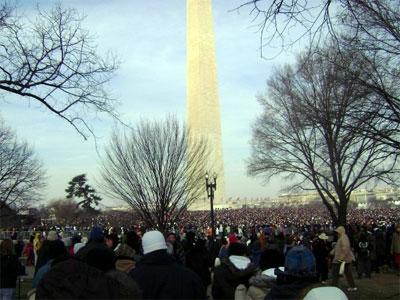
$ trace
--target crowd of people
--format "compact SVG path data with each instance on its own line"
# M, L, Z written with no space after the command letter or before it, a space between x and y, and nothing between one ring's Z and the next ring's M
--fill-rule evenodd
M68 298L183 299L206 299L207 293L214 299L307 299L308 293L333 293L337 300L347 296L337 288L340 274L345 274L349 293L357 290L353 276L354 269L359 279L368 278L388 267L399 270L400 264L400 226L394 224L400 214L392 210L352 210L347 227L334 227L324 212L317 209L311 213L308 209L268 209L269 216L263 216L263 210L217 210L215 239L211 235L206 212L192 212L185 215L179 224L171 224L171 231L164 234L154 230L149 231L135 223L122 227L94 226L86 236L75 227L72 236L63 236L62 230L36 231L27 242L19 238L16 229L9 238L2 240L0 247L1 261L1 299L15 299L16 278L24 272L24 267L31 266L35 269L32 285L33 293L37 299ZM24 257L22 266L20 257Z

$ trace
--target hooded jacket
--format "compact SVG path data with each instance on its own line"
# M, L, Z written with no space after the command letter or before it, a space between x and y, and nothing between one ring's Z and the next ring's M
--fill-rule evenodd
M354 259L354 255L351 249L351 247L349 239L345 232L344 228L340 225L336 230L340 235L334 249L334 257L333 262L336 263L343 261L347 263L351 263Z
M234 299L235 290L238 285L243 284L248 288L248 281L252 275L256 274L257 268L255 265L251 264L249 259L244 256L238 256L232 255L226 258L221 261L221 265L215 268L214 273L214 281L212 287L212 291L213 299Z
M276 282L275 278L263 274L259 274L250 278L249 283L250 287L248 289L246 299L251 300L263 300L272 287L276 284Z

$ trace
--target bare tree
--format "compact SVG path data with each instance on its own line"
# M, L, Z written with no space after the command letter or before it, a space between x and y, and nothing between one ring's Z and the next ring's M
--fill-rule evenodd
M335 224L342 225L346 223L347 208L352 191L368 183L380 181L394 183L398 168L398 151L392 151L383 142L364 134L366 128L373 126L382 126L381 130L386 130L381 122L381 116L359 109L368 98L376 96L373 91L361 84L356 75L363 72L363 66L359 66L356 53L352 52L345 56L334 48L328 48L323 51L314 51L313 49L298 57L296 65L277 70L268 82L268 97L263 96L258 99L263 107L263 112L253 127L252 154L249 164L249 174L254 175L262 175L268 179L277 174L283 174L296 181L291 189L311 189L316 190L330 214ZM345 70L333 62L344 58L349 67Z
M106 154L103 159L102 174L108 194L127 203L134 209L149 228L156 228L164 232L175 222L186 208L204 193L204 180L206 161L208 154L206 144L201 140L189 138L189 131L175 119L170 118L162 122L141 122L136 129L124 134L114 133L110 144L106 150Z
M35 156L33 149L25 142L20 142L12 131L2 122L0 124L0 207L1 211L6 211L6 208L10 208L15 211L26 208L26 206L39 198L40 192L44 185L44 171L41 162Z
M93 39L86 30L82 28L82 18L74 9L63 9L58 5L48 12L38 10L36 21L30 22L25 18L17 18L14 10L5 3L0 9L0 92L5 96L10 93L42 106L63 119L71 125L86 139L87 131L92 132L90 127L86 120L88 114L92 112L105 113L118 118L115 109L115 102L106 91L106 86L117 67L116 59L110 55L104 58L98 55Z
M279 40L282 48L292 45L304 37L311 38L313 42L320 40L327 32L337 38L344 34L358 41L360 46L364 49L374 50L381 50L398 55L400 48L400 0L338 0L334 1L328 0L313 1L309 0L251 0L245 2L235 9L239 11L250 7L250 14L254 16L254 21L259 23L261 46L269 45Z
M251 0L243 3L238 9L250 8L256 22L259 22L261 45L261 52L265 45L270 45L279 42L282 50L297 43L300 39L309 38L314 45L324 41L326 36L333 37L336 43L344 52L353 51L358 52L363 58L362 65L368 66L368 71L358 76L359 83L367 86L378 96L373 98L376 101L384 103L384 112L378 102L379 109L378 113L389 123L400 123L400 88L398 84L400 76L400 0L323 0L319 1L301 0ZM400 136L389 135L379 130L379 126L371 127L364 133L385 142L389 146L400 150ZM376 103L365 103L364 107L374 108ZM342 64L341 68L346 68L346 64ZM341 64L340 58L336 63Z

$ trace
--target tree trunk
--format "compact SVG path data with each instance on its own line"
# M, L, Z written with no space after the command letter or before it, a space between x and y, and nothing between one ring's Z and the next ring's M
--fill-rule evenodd
M348 202L347 199L340 199L340 205L338 209L338 220L337 224L334 225L338 226L346 226L347 220L347 206Z

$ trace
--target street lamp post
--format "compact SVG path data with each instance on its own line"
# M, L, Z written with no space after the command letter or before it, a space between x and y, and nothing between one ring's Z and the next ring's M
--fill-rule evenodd
M210 200L211 212L211 230L212 240L214 240L215 236L215 232L214 213L214 209L213 205L214 197L214 192L216 189L216 181L217 177L215 173L214 174L212 179L209 179L208 173L207 172L205 177L206 183L207 195Z

